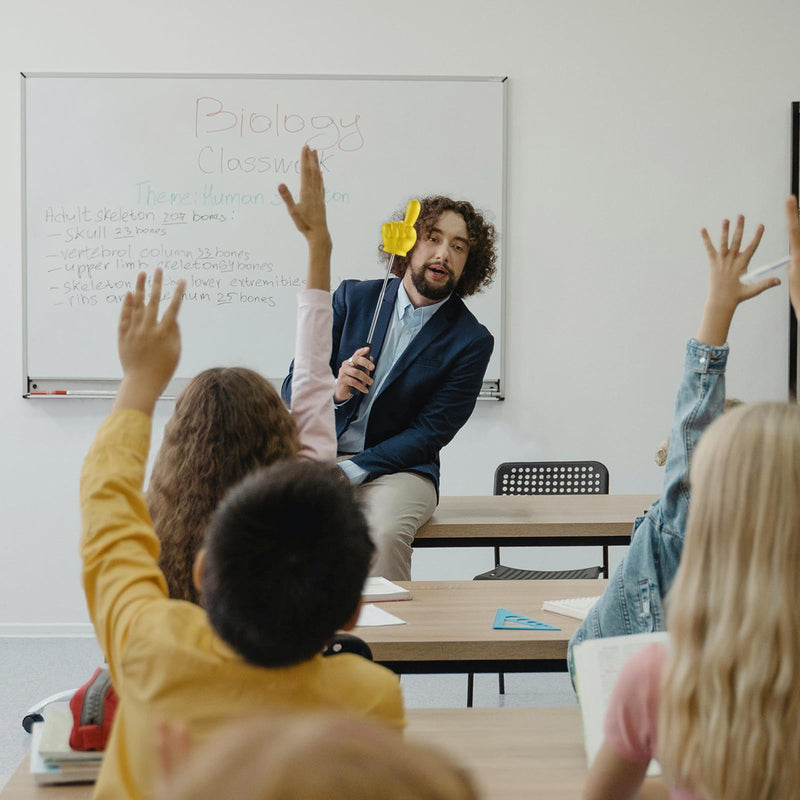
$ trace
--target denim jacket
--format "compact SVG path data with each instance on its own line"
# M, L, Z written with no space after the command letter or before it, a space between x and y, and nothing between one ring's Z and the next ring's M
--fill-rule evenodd
M692 339L688 342L684 371L678 392L666 466L663 493L645 514L635 521L630 547L609 582L605 591L571 639L569 647L570 672L572 668L571 652L574 645L587 639L665 630L664 599L671 585L680 561L684 541L690 496L688 481L689 469L696 446L703 432L723 410L725 394L725 371L728 354L728 344L718 347L703 345Z

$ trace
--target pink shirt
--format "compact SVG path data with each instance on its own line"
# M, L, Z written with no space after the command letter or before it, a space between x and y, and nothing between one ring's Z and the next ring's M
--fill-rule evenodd
M660 696L660 684L663 667L667 658L667 650L663 644L650 644L643 648L625 664L615 685L604 724L605 739L619 756L629 761L645 763L657 757L657 739ZM670 800L704 800L700 795L690 789L674 788L669 790Z
M299 292L295 352L295 364L292 382L292 399L291 414L295 422L301 447L298 457L321 462L335 462L337 451L333 398L335 382L330 366L331 341L333 318L330 293L319 289L306 289Z

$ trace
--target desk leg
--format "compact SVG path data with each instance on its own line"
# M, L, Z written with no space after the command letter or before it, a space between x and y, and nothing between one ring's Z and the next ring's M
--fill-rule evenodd
M609 551L607 545L603 545L603 567L602 571L603 577L607 579L609 576Z

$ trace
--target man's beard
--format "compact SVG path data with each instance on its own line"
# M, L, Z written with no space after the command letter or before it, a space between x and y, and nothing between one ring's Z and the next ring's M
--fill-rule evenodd
M447 267L440 265L442 269L446 270L448 274L447 280L443 283L438 285L434 285L429 282L425 274L428 264L417 270L410 266L412 284L420 295L430 300L438 302L449 296L454 291L457 282L451 270Z

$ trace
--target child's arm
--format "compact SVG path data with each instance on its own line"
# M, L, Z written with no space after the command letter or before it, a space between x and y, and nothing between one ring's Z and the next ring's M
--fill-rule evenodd
M723 410L725 393L724 378L728 352L726 341L733 314L740 303L780 283L777 278L769 278L749 287L739 281L757 247L764 229L759 226L751 242L744 250L740 250L745 219L740 215L729 243L729 221L723 221L719 249L714 247L706 230L701 232L709 257L709 280L707 297L696 339L688 344L683 378L678 393L662 497L649 512L647 521L637 531L623 566L623 575L638 574L634 551L641 551L644 540L653 550L659 549L657 574L647 574L647 582L658 579L661 603L671 584L680 559L689 505L688 473L692 454L700 437L708 426ZM590 771L583 800L635 797L644 777L647 765L630 761L618 754L606 739ZM606 724L614 711L619 713L619 695L629 687L644 689L642 678L626 674L633 661L626 666L617 682L610 706ZM641 710L646 703L635 694L627 701L632 709ZM642 590L639 585L627 587L630 593ZM658 792L660 787L648 787L647 792ZM602 607L608 591L597 606ZM648 537L637 543L636 537ZM648 560L648 572L653 572ZM652 796L642 791L642 797Z
M637 797L644 780L648 766L647 762L629 761L618 754L607 741L604 741L593 762L581 800L631 800Z
M306 288L330 292L330 259L332 248L331 238L327 227L324 188L317 150L311 150L306 144L301 151L301 178L299 200L296 204L286 184L279 185L278 190L296 227L304 236L308 242L309 254Z
M142 489L150 438L151 416L156 400L171 377L179 357L180 341L176 319L184 288L182 282L177 285L173 299L159 323L158 310L162 279L161 270L156 270L150 302L145 304L145 274L138 275L135 292L126 296L120 316L118 340L123 376L112 414L102 423L83 465L80 490L82 521L81 553L83 561L83 582L89 611L99 643L107 658L115 685L122 686L119 672L120 651L126 639L129 625L144 603L168 597L166 583L157 565L159 546L150 519Z
M788 276L790 300L796 316L800 320L800 222L798 215L797 197L791 196L785 202L787 222L787 227L790 243L790 252L791 258L788 267Z
M617 754L608 742L604 742L597 754L591 768L590 780L585 787L582 800L659 800L669 800L669 792L661 778L645 778L648 764L629 761Z
M176 319L185 287L183 280L178 283L170 304L159 322L158 315L163 276L162 270L157 269L154 275L150 300L145 304L145 272L137 275L136 292L127 294L123 303L118 328L118 348L123 377L118 390L113 410L134 409L151 416L157 399L166 387L176 368L180 353L180 334Z
M279 192L295 225L307 240L309 256L306 289L299 293L294 369L292 379L292 395L291 412L296 424L301 447L299 456L318 461L335 461L337 447L333 403L334 382L329 363L332 346L332 313L330 293L330 258L332 246L326 220L324 186L317 153L305 146L301 155L301 175L299 201L295 202L287 186L281 183Z
M739 304L780 283L777 278L767 278L754 285L743 285L738 278L745 273L763 233L763 226L758 227L753 238L745 249L741 249L744 219L739 215L731 239L728 220L722 222L719 247L715 248L705 228L701 232L709 258L709 275L707 296L696 338L688 343L684 375L678 392L666 466L664 489L658 511L666 538L661 536L662 546L678 548L678 552L666 555L661 591L664 595L671 584L680 554L688 514L689 492L687 479L692 454L701 435L712 421L723 412L725 393L725 372L728 354L726 341L733 316Z

